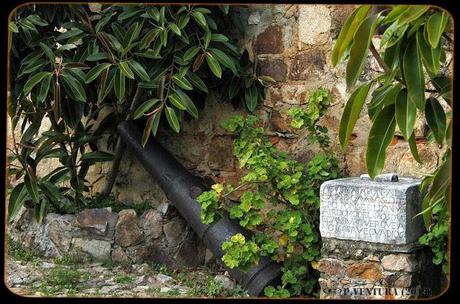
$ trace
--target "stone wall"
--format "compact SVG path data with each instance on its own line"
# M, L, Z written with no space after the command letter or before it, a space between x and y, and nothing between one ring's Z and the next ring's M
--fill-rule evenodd
M341 151L338 142L338 132L340 119L346 101L350 94L346 92L345 77L345 63L338 64L334 69L331 63L331 52L342 25L355 7L354 5L326 5L269 4L265 5L252 5L238 9L245 32L239 40L241 45L249 50L250 56L257 58L260 72L274 78L278 82L269 88L263 104L258 107L256 112L263 119L266 129L272 136L272 142L281 150L286 151L298 160L306 162L319 150L318 146L307 143L307 131L292 130L286 112L292 107L305 107L310 92L320 86L329 89L333 97L331 106L321 122L329 131L334 149L346 174L356 176L366 172L365 158L367 139L370 124L365 107L355 128L347 151ZM182 123L180 134L175 134L167 130L159 130L158 140L189 169L202 176L207 176L218 182L236 182L241 175L231 152L232 138L219 126L222 121L236 113L246 114L241 108L235 109L232 105L220 101L218 96L208 96L204 108L199 111L199 119ZM436 144L426 143L426 123L421 116L416 125L417 145L423 164L419 164L413 159L407 142L397 133L388 149L385 171L397 172L402 175L420 177L424 173L432 172L439 163L442 152ZM124 157L118 178L113 191L116 198L131 205L148 200L154 208L166 200L165 196L139 162L128 152ZM94 183L92 190L93 195L102 189L110 163L100 163L91 168L87 178ZM361 81L369 78L372 71L380 69L374 59L367 65ZM38 174L43 173L58 165L57 161L47 160L38 169ZM46 130L49 125L45 123L42 129ZM8 142L12 142L9 135Z
M86 209L75 215L62 215L51 213L47 214L40 225L36 220L32 209L22 208L9 227L8 235L14 240L20 242L23 247L37 252L45 257L55 258L70 255L91 259L95 261L105 262L111 259L113 262L136 263L161 263L169 266L174 269L181 266L196 267L205 263L206 248L181 218L170 208L163 207L156 209L148 209L142 214L138 214L132 209L126 209L119 212L112 212L112 208Z

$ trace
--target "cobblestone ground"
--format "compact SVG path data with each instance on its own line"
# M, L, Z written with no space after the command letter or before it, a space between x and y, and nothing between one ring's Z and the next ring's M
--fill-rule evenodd
M35 257L27 260L19 260L8 256L6 266L6 283L12 292L25 296L85 297L232 297L248 297L247 293L224 272L207 268L185 269L181 271L172 271L165 267L157 264L125 265L116 266L99 263L72 264L57 260L48 260Z

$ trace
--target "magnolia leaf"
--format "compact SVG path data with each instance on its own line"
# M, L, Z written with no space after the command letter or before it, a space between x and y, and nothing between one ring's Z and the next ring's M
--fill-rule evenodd
M445 112L443 108L437 99L431 96L426 102L425 115L426 120L429 127L433 133L434 137L438 143L438 144L442 144L445 137L446 131L446 116Z
M355 90L350 97L346 105L340 122L339 133L339 139L343 150L347 146L349 138L351 134L362 109L372 83L369 82L362 85Z
M401 132L404 138L408 141L413 131L415 125L416 117L416 108L414 103L408 98L406 90L401 90L398 95L395 104L395 113L396 121Z
M172 129L177 133L179 133L180 129L180 125L176 114L174 110L175 109L169 108L171 107L166 106L165 111L167 120Z
M422 64L418 50L417 44L414 38L408 45L404 53L403 62L403 72L408 92L408 97L416 106L416 107L422 111L424 111L425 103L425 99L424 95L425 91L425 80L423 72Z
M364 63L365 63L371 42L371 40L375 32L378 22L378 15L371 15L364 20L360 25L355 33L353 43L351 47L350 54L350 58L347 65L346 70L346 77L347 89L351 89L358 79L364 67Z
M384 166L386 150L393 138L396 126L395 115L395 107L393 104L382 109L378 114L372 126L369 135L366 156L366 163L369 176L373 179L381 172Z
M334 67L342 58L346 50L349 46L353 39L355 33L361 23L365 18L371 6L369 5L363 5L355 10L346 21L341 30L333 49L332 54L332 63Z
M438 12L432 15L431 15L426 24L426 28L428 39L428 41L432 48L437 48L439 44L439 42L448 22L448 14L444 11L440 12Z

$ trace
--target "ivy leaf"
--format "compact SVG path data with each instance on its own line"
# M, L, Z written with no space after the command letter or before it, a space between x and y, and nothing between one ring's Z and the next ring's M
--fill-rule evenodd
M171 107L166 106L165 111L167 120L172 129L177 133L179 133L180 129L180 125L176 114L174 110L175 109L169 108Z
M443 108L437 99L431 96L426 102L425 116L428 125L433 133L436 140L441 145L445 137L446 131L446 116L445 112Z
M368 94L369 90L371 86L371 82L369 82L363 85L362 85L355 90L350 97L346 105L340 122L339 133L339 138L342 148L345 149L348 143L349 138L352 132L363 106Z
M109 63L101 63L89 71L86 76L85 82L86 84L90 83L98 77L102 72L103 71L109 68L112 65Z
M185 90L193 90L193 88L189 81L183 77L179 77L178 75L174 75L172 78L175 84L176 84L180 87Z
M363 5L355 10L346 21L344 25L341 30L333 49L332 54L332 63L334 67L342 58L346 50L349 46L358 27L367 15L368 12L371 6L369 5Z
M408 92L408 96L418 109L424 112L425 103L425 99L424 95L425 89L425 82L421 60L417 45L416 40L412 40L408 45L404 53L403 62L403 72Z
M448 14L444 11L440 12L438 12L431 16L430 17L427 22L426 27L427 35L428 37L428 41L432 48L436 49L438 46L443 32L447 24L448 20Z
M352 44L350 52L350 58L347 65L346 70L346 78L347 88L350 89L355 84L359 77L364 67L364 65L372 38L375 32L378 22L378 15L372 15L368 17L361 23L354 36L353 44Z
M211 55L207 55L206 58L207 63L212 72L216 77L221 78L222 76L222 70L220 65L218 61Z
M398 126L402 134L406 140L409 140L414 128L416 119L416 108L412 101L408 98L406 90L401 90L398 95L395 104L395 115Z
M52 73L50 72L40 72L30 77L24 86L23 91L24 95L28 95L31 91L42 79L48 75L52 75Z
M134 79L134 74L132 70L130 68L127 62L126 61L122 61L120 62L119 63L120 71L127 77L131 79Z
M253 112L257 105L257 90L256 86L252 86L250 87L245 89L245 103L247 107L250 112Z
M396 126L395 115L395 107L393 104L382 109L378 114L372 126L369 134L367 151L366 154L366 159L367 169L370 177L373 179L381 172L384 166L386 150L393 138Z

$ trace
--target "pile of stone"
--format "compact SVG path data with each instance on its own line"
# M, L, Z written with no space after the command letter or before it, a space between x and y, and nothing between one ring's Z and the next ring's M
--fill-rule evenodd
M181 266L196 267L205 263L206 248L180 216L176 215L171 216L167 208L160 208L149 209L139 216L134 209L126 209L116 213L110 208L85 209L76 215L67 214L63 215L52 213L47 214L40 224L36 221L32 210L23 208L18 215L8 227L8 234L12 239L20 242L25 249L32 249L45 257L53 258L71 254L82 254L90 258L94 261L106 261L111 258L113 262L139 263L148 262L155 262L174 267Z

